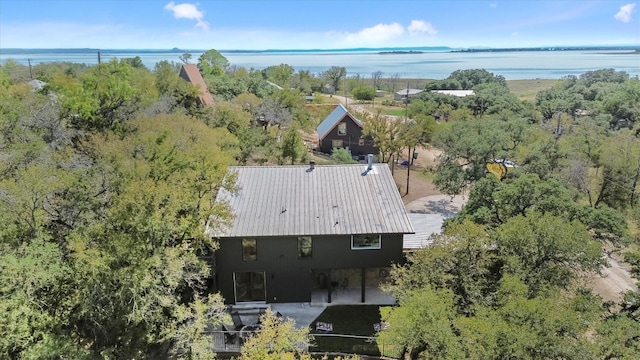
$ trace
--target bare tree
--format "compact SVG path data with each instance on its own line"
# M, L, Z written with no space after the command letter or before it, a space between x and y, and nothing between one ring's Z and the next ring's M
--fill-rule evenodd
M399 73L393 73L395 74L391 74L387 79L388 86L389 90L393 93L395 93L396 89L396 84L398 80L400 77Z
M380 71L376 71L372 73L372 77L373 85L375 89L380 89L382 85L382 77L384 76L384 72Z

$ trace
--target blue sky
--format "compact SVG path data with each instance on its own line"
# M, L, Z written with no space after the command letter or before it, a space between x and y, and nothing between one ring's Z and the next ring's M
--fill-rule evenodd
M440 46L461 47L518 47L608 45L640 45L640 5L632 0L583 1L455 0L446 1L428 0L393 1L389 0L218 0L212 1L98 0L94 1L76 0L0 0L0 48L73 48L84 47L108 49L211 49L225 50L238 49L256 50L273 49L326 49L364 47Z

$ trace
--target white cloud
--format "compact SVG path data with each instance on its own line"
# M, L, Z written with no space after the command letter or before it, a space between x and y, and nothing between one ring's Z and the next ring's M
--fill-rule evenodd
M188 19L197 21L196 26L197 27L207 31L209 30L209 25L204 19L204 13L197 8L198 4L192 4L188 3L176 4L172 1L163 7L166 10L171 11L176 19Z
M497 2L491 2L489 5L489 7L494 8L495 8L499 5L498 4Z
M421 20L412 20L410 25L408 27L409 34L413 36L419 34L426 33L430 35L433 35L437 34L437 30L435 28L430 22L426 22Z
M390 24L378 24L371 27L365 28L356 33L348 33L345 38L348 43L357 44L369 44L383 43L398 37L404 34L404 29L399 23L392 23Z
M635 3L630 3L625 5L621 6L619 10L614 16L615 19L624 23L627 23L631 21L633 12L636 5Z
M518 37L519 35L519 33L518 32L514 32L510 35L513 37Z

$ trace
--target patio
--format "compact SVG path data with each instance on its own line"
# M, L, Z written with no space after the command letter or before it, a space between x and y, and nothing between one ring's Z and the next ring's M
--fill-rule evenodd
M385 293L377 287L365 287L365 302L362 302L362 291L358 288L347 288L345 289L338 287L331 292L331 303L328 302L328 290L324 289L317 289L312 292L311 306L347 305L351 304L358 305L368 304L373 305L394 305L397 301L392 295Z
M238 330L234 330L239 324L230 325L226 332L222 327L210 331L214 350L219 353L239 353L244 339L251 334L251 326L257 324L260 315L267 307L276 313L280 313L283 317L294 319L297 328L308 327L314 330L313 324L326 308L335 305L393 305L397 302L394 297L383 292L378 287L366 287L366 303L361 303L361 290L353 288L336 288L332 293L332 303L327 303L327 290L316 289L312 294L312 301L308 303L292 303L252 304L232 305L229 309L230 313L237 313L237 317L244 327L239 327Z

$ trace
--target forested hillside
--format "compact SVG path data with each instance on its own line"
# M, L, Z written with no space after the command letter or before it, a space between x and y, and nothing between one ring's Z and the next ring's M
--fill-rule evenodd
M197 88L178 77L180 65L161 61L152 69L145 68L137 58L114 60L95 66L67 63L38 64L31 69L10 60L0 67L0 308L0 357L12 359L112 359L213 358L205 328L227 321L221 296L209 291L210 259L218 244L204 234L205 225L222 226L231 216L225 205L214 202L218 188L234 189L233 179L225 178L228 165L301 163L313 156L302 140L332 109L305 105L305 94L316 93L315 105L323 103L322 91L366 90L367 83L335 66L318 76L283 64L260 71L235 67L213 49L196 60L216 104L213 108L199 105ZM428 92L404 107L410 121L391 120L381 115L362 114L367 133L374 135L385 162L408 147L431 144L444 152L432 174L436 185L445 194L468 193L469 200L459 217L447 222L445 231L430 247L414 253L393 269L388 290L399 298L399 305L382 316L391 326L378 335L388 343L402 344L404 356L440 359L485 358L634 359L640 352L640 292L629 292L620 304L605 303L579 280L604 265L603 247L623 253L636 275L640 274L640 81L622 72L605 69L559 80L554 87L538 92L534 101L521 101L509 90L504 79L482 70L460 70L444 80L427 82L426 89L473 89L476 95L462 98ZM487 170L493 162L506 170L497 176ZM383 84L383 73L374 73L371 78Z

